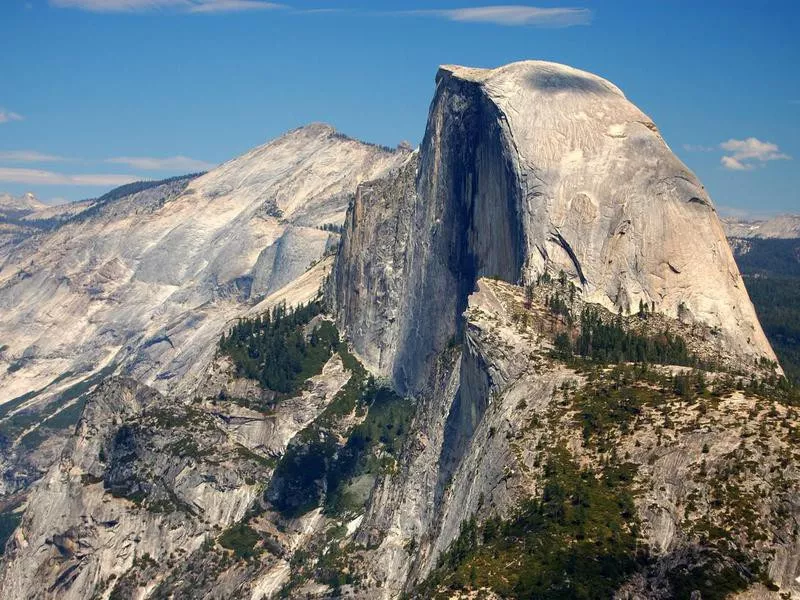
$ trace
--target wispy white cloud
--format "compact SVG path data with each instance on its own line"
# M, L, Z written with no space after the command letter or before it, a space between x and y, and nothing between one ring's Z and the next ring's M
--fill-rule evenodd
M142 12L167 8L173 8L177 6L186 6L187 0L50 0L50 5L61 8L71 8L94 12Z
M712 152L718 149L714 147L696 144L684 144L683 147L685 151L692 152Z
M366 11L366 14L412 15L438 17L452 21L482 23L510 26L565 27L590 24L593 12L585 8L547 8L523 5L497 5L447 9L426 9L399 11ZM282 3L265 0L48 0L52 6L101 13L142 13L160 11L169 11L179 13L211 14L218 13L285 9L292 10L291 6ZM346 8L321 8L299 9L292 12L302 14L354 12Z
M194 13L210 13L233 12L260 10L272 10L286 8L281 4L269 2L264 2L260 0L212 0L210 1L195 3L188 11Z
M122 165L142 171L174 171L178 172L203 171L215 168L215 164L181 155L163 158L122 156L97 160L90 160L74 157L70 158L41 152L33 150L12 150L8 151L0 151L0 161L23 163L67 162L80 163L86 165L104 163Z
M726 169L738 171L752 170L757 164L775 160L790 160L790 156L780 151L778 145L770 142L765 142L753 137L749 137L743 140L731 139L720 144L720 148L729 153L721 157L721 163Z
M143 157L117 157L104 160L108 163L126 165L130 167L142 170L161 170L184 171L201 171L208 170L216 166L211 163L179 155L172 157L165 158Z
M438 17L460 22L488 23L497 25L512 26L565 27L590 24L592 17L592 12L585 8L546 8L530 6L512 5L500 5L464 8L444 9L427 9L404 11L402 14Z
M55 155L47 154L36 151L28 150L15 150L13 151L0 151L0 160L15 162L62 162L68 160L67 158Z
M283 4L261 0L50 0L50 5L61 8L70 8L99 13L140 13L164 10L170 10L187 13L213 13L236 12L285 8Z
M352 9L342 8L311 8L309 9L298 9L293 12L300 14L333 14L352 13L357 12Z
M5 109L0 106L0 124L15 121L20 121L24 118L19 114Z
M66 174L43 170L23 168L8 168L0 167L0 182L5 182L38 185L69 185L106 187L111 186L117 186L143 179L133 175L107 174Z

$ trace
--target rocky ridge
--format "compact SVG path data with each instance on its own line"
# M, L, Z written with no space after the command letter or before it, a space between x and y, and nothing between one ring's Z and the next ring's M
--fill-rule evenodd
M325 276L314 264L330 264L321 260L338 242L338 231L350 198L359 182L383 176L404 160L408 150L396 151L352 140L326 125L315 124L293 131L203 175L171 179L156 185L129 185L75 209L35 211L29 217L47 213L47 227L36 228L2 248L0 255L0 403L0 431L12 448L0 451L0 463L8 477L0 485L12 491L38 475L57 450L55 446L39 458L28 443L26 451L14 453L23 437L57 439L60 433L51 428L36 435L37 424L75 405L76 399L110 373L121 373L168 393L184 393L196 387L214 353L215 342L228 323L286 289L290 305L317 294L318 282L292 301L296 282Z
M243 305L256 303L306 271L310 264L322 257L335 235L320 227L342 222L349 198L360 181L379 177L401 162L404 154L350 140L321 124L301 128L229 162L198 178L147 190L98 207L83 218L73 219L53 232L32 238L0 258L0 333L4 340L3 401L47 388L59 374L72 374L52 388L63 389L112 363L128 373L167 392L207 358L203 351L219 335L225 322L239 314Z

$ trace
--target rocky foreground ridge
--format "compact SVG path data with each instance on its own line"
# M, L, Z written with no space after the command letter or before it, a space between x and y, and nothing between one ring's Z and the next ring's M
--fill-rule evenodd
M100 377L76 395L84 404L77 427L42 479L26 492L5 495L4 508L21 520L2 557L0 588L12 598L529 598L800 598L800 487L797 392L785 382L749 300L712 203L694 175L670 152L654 124L605 79L562 65L530 61L491 70L442 67L423 144L413 153L369 149L318 127L292 133L263 148L262 178L234 178L236 162L185 184L194 219L178 221L175 245L157 249L148 290L171 285L168 298L197 298L212 328L179 327L139 348L121 377ZM313 237L309 223L338 225L345 221L336 257L284 263L282 248L261 243L298 233L312 237L286 244L289 257ZM241 192L259 208L239 225L197 235L195 223L219 222ZM342 151L357 152L365 181L358 184ZM130 234L123 203L121 221L108 217L102 229ZM215 289L194 287L215 263ZM262 189L277 179L289 186L265 199ZM219 286L245 298L235 310ZM246 317L227 333L223 317ZM171 211L172 196L153 209ZM161 281L178 270L188 279Z

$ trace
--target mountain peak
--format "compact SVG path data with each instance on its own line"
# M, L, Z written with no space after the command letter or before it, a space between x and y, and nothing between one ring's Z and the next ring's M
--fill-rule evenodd
M753 220L730 218L722 219L728 237L738 238L791 239L800 237L800 215L780 215L769 219L757 219Z
M311 122L287 133L288 136L297 133L302 133L308 135L328 136L337 133L336 129L330 124L323 122Z
M0 194L0 209L24 212L31 212L45 208L47 205L43 203L31 192L27 192L22 195L17 197L7 193Z
M446 76L450 76L467 81L495 86L502 85L511 85L520 90L553 94L561 92L578 92L598 94L613 94L624 98L622 91L612 83L592 73L559 63L536 60L526 60L512 63L496 68L478 68L455 65L441 65L437 79Z
M409 168L391 188L366 190L356 199L355 210L364 220L356 239L369 240L385 231L405 231L408 237L398 242L414 270L403 274L397 264L373 271L401 279L357 284L364 289L398 289L389 296L396 300L374 332L359 315L373 315L359 303L372 307L387 304L382 297L351 296L352 278L369 270L358 261L372 260L372 250L350 244L347 227L337 270L350 253L351 265L340 273L339 304L345 307L341 324L354 336L356 349L367 355L370 348L380 347L368 357L383 374L394 377L398 388L414 392L425 383L429 365L427 357L436 355L460 329L459 321L476 275L531 285L545 275L566 277L586 299L616 313L630 314L645 306L670 318L699 323L719 331L726 350L742 364L752 364L754 358L775 358L747 295L711 199L698 179L669 149L651 119L625 97L617 87L598 76L560 64L526 60L494 69L443 66L437 74L437 87L417 168ZM409 221L421 205L428 215L437 215L436 225L421 218ZM382 221L398 220L398 224L383 229ZM353 323L346 322L349 310L358 316ZM382 335L388 340L385 346L374 342ZM391 240L378 240L378 247L388 246ZM385 212L376 222L379 208Z

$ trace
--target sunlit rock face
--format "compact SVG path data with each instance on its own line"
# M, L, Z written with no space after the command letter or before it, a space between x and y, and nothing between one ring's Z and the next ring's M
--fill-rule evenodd
M89 204L53 231L36 234L19 243L1 247L0 264L0 402L43 388L64 375L45 395L59 391L110 364L166 393L191 385L214 352L216 338L229 320L299 277L338 240L338 234L321 228L341 225L350 199L360 182L380 178L403 161L409 150L392 150L346 138L327 125L313 124L289 133L224 164L200 177L181 179L100 205Z
M395 179L361 187L347 225L334 277L334 300L340 310L340 322L368 362L394 379L400 389L419 390L424 384L434 355L460 334L460 317L477 276L491 277L527 284L545 272L556 275L563 271L588 300L625 313L637 312L642 305L667 315L710 325L725 339L727 350L748 365L754 357L775 358L758 322L710 198L699 181L669 149L652 121L607 80L570 67L539 61L526 61L491 70L446 66L440 69L424 142Z

